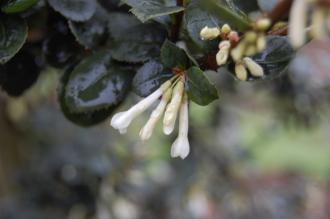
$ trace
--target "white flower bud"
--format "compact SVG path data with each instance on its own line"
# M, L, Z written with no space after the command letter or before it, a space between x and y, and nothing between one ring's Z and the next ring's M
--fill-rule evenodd
M245 67L243 63L236 63L235 68L235 73L237 78L242 81L246 81L248 77L248 73L246 68Z
M123 112L118 113L116 114L112 117L110 125L114 128L120 131L121 135L125 133L132 120L142 113L143 112L153 104L163 93L165 91L171 86L171 82L167 81L159 88L147 97L142 100L128 110Z
M257 40L257 48L258 52L262 52L266 47L267 45L267 41L265 36L263 35L265 34L261 34L261 36L260 34Z
M153 132L154 128L156 124L159 120L164 112L169 101L171 97L172 93L172 89L170 87L164 94L160 102L157 107L152 113L148 121L145 125L141 130L139 134L142 141L143 140L144 141L149 139L151 136Z
M215 27L216 28L210 28L207 26L206 26L201 30L200 35L201 39L204 40L211 40L216 38L220 36L220 32L219 28Z
M232 31L231 27L227 24L224 24L221 28L221 32L225 34L227 34L231 32Z
M166 135L168 135L172 133L174 129L177 116L180 106L184 89L184 83L180 80L175 86L173 90L173 93L171 101L167 106L164 117L163 124L163 130Z
M312 17L312 22L311 33L312 37L317 38L315 39L320 39L324 38L327 34L326 25L327 13L329 13L325 10L321 8L316 8L318 9L314 10Z
M231 56L235 62L240 61L243 56L244 52L245 52L246 46L244 42L242 42L238 44L235 48L231 50Z
M266 31L269 27L270 29L271 24L271 20L267 18L262 18L264 19L260 19L256 21L256 29L260 31Z
M295 0L293 3L290 14L289 22L290 21L288 33L290 39L293 46L293 47L297 48L301 46L305 43L305 29L307 21L307 9L308 11L307 2L304 0Z
M244 63L246 67L247 67L251 74L252 75L256 77L260 77L264 76L264 71L262 67L257 63L255 61L248 57L245 57L243 60Z
M177 138L172 145L171 150L171 157L180 157L184 160L188 155L190 151L190 147L188 137L189 122L188 107L188 103L187 96L185 95L182 102L180 109L179 128L179 133Z
M222 41L219 45L219 49L220 49L218 53L216 55L216 60L218 65L220 66L226 64L227 61L229 56L229 53L231 45L230 41Z

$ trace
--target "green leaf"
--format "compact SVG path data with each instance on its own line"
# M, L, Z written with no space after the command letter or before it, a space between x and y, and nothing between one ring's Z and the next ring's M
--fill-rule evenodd
M96 4L95 0L48 0L49 3L53 9L61 14L65 17L71 20L76 21L85 21L90 19L94 14L95 13L97 4Z
M109 108L91 112L73 113L72 113L70 109L67 105L65 98L66 91L66 87L72 72L73 67L70 67L62 76L57 90L58 94L58 100L60 104L61 109L65 117L72 122L78 125L86 127L92 126L97 124L103 121L109 117L115 109L116 108Z
M133 80L133 91L138 95L142 97L146 97L157 89L159 88L159 86L167 80L171 78L174 75L169 71L164 69L164 67L159 61L153 60L144 64L137 72Z
M165 40L167 33L165 29L160 25L153 22L151 23L143 24L131 15L120 13L111 13L111 19L109 23L109 30L112 40L110 43L110 46L113 58L119 61L134 63L144 62L159 56L161 44Z
M17 17L7 16L1 16L0 19L0 64L3 64L11 59L21 48L25 42L27 37L27 33L28 29L25 20L22 19Z
M197 67L191 67L187 72L188 81L187 82L187 91L189 98L190 99L196 103L200 105L205 106L209 104L215 100L219 98L217 89L216 88L207 78L202 70Z
M39 0L10 0L8 1L2 5L1 10L2 12L7 13L17 13L22 12L30 8L36 4L37 4Z
M295 52L290 43L287 37L277 36L267 36L267 45L266 49L262 52L252 57L251 58L263 67L265 75L261 78L249 76L248 81L269 80L273 79L280 76L286 72L289 64L291 60L294 56ZM234 65L232 62L229 66L230 71L234 76Z
M83 60L76 66L71 74L67 84L65 97L66 103L71 112L79 113L82 112L92 112L98 110L113 108L118 106L122 102L130 88L132 75L133 73L123 67L116 65L112 62L110 51L101 51Z
M192 62L185 51L177 46L175 44L168 40L166 40L163 45L161 49L161 60L165 67L171 69L175 67L179 67L184 70L190 68L188 67L192 66Z
M188 3L185 15L185 27L188 34L195 44L199 46L202 50L210 50L216 47L218 42L216 40L210 41L202 41L200 38L200 32L205 26L214 27L221 26L226 23L231 25L234 30L243 31L250 28L250 26L246 18L241 16L235 12L230 9L227 3L218 3L212 0L192 0Z
M287 37L275 36L268 36L267 39L267 48L263 52L258 54L252 58L263 67L265 72L265 77L262 79L272 79L279 76L284 73L285 73L291 60L295 56L295 52L290 43Z
M184 9L185 8L176 6L176 1L160 0L121 0L125 3L132 7L131 11L137 18L143 22L145 22L150 19L162 16L180 12L184 10Z
M78 42L86 48L89 49L93 48L98 46L104 42L107 34L107 30L108 18L109 20L108 14L103 8L99 7L98 7L96 12L91 19L87 20L89 21L81 22L69 21L69 26L71 31L75 37Z

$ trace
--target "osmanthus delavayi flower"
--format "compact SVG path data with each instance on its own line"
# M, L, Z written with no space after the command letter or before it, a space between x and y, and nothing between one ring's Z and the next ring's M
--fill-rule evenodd
M302 46L306 41L306 32L310 32L310 37L317 39L322 39L330 35L330 1L326 0L294 0L290 13L289 22L289 37L294 48L298 48ZM311 14L311 16L307 15Z
M224 24L221 28L213 27L214 28L205 27L201 30L200 34L201 40L209 40L216 39L218 36L221 40L219 46L219 50L216 56L216 61L218 66L222 66L228 63L231 59L235 64L235 72L236 76L239 80L246 81L249 74L255 77L259 78L264 76L264 71L262 67L252 59L248 56L252 56L262 51L266 48L266 40L265 33L268 29L270 27L271 23L269 19L264 18L256 21L253 27L253 29L245 33L244 36L240 37L237 32L232 30L228 24Z
M172 157L176 157L180 156L182 159L186 158L189 153L188 130L188 100L184 88L186 77L187 76L179 74L181 75L176 75L161 85L158 89L125 112L120 112L114 115L110 123L112 127L118 130L122 134L126 133L128 127L134 118L141 114L161 97L161 99L157 107L153 111L149 119L145 125L140 131L140 138L144 141L150 138L157 123L161 118L164 113L163 126L163 130L166 135L168 135L172 133L175 127L177 115L180 114L179 129L179 134L177 139L173 144L171 153Z

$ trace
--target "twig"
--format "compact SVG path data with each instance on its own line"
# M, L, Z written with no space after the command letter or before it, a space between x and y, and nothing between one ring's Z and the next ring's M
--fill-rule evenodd
M175 15L175 20L171 30L170 36L172 41L174 42L178 41L180 34L180 29L181 27L184 14L184 11L181 11ZM177 6L185 7L185 0L176 0L177 4Z

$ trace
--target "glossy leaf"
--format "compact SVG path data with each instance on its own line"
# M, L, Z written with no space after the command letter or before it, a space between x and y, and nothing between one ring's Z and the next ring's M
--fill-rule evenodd
M167 40L166 40L163 45L161 49L161 60L165 67L168 68L180 67L182 69L186 69L193 65L192 64L192 63L185 51L177 46L173 43Z
M58 100L60 104L61 109L65 117L72 122L78 125L86 127L92 126L97 124L103 121L109 117L112 113L115 110L112 108L104 109L96 111L90 112L72 113L67 105L66 100L65 102L66 87L70 77L73 67L69 69L62 75L57 91L58 91Z
M37 64L35 56L30 53L29 50L21 50L15 57L5 64L0 66L0 85L2 89L6 91L8 95L15 96L19 96L21 95L36 82L40 72L40 68Z
M185 10L183 9L185 8L176 6L176 1L160 0L121 0L125 3L132 7L131 11L137 18L143 22L145 22L150 19L179 12Z
M9 0L9 1L4 3L1 8L1 11L5 13L17 13L22 12L30 8L36 4L37 4L39 0Z
M92 18L87 21L83 22L81 22L69 21L69 26L73 34L78 42L86 48L90 49L96 47L101 44L105 40L107 32L107 26L108 20L109 18L107 13L103 8L99 7L98 7L97 11Z
M163 65L159 61L153 60L144 64L137 72L133 80L133 91L138 95L142 97L146 97L147 96L157 89L158 89L160 85L168 79L172 77L173 75L169 70L165 70Z
M49 4L51 5L53 9L61 14L65 17L71 20L76 21L85 21L89 19L94 15L96 8L96 4L95 0L48 0Z
M167 34L165 29L160 25L155 23L151 23L143 24L139 21L132 15L125 14L121 13L111 13L110 18L109 24L109 28L110 34L112 39L110 45L113 58L119 61L127 62L132 63L144 62L159 56L161 44L164 41Z
M186 87L189 98L191 100L200 105L205 106L209 104L215 100L219 98L217 89L216 88L207 78L202 70L197 67L192 67L187 71L187 75L188 79Z
M27 37L27 26L24 20L20 18L11 16L0 16L0 64L2 64L10 60L21 48L25 42Z
M188 34L195 44L199 46L201 49L208 50L214 49L217 45L217 40L209 41L202 41L200 38L200 31L206 26L210 27L214 27L221 26L226 23L230 24L233 28L239 31L245 30L249 28L249 24L246 18L241 16L231 9L230 9L226 3L217 3L212 0L192 0L188 3L185 15L185 27Z
M109 51L101 51L81 61L74 69L70 76L66 89L65 99L70 112L92 112L97 110L106 109L118 106L125 97L131 85L132 72L124 69L123 67L117 66L113 63Z
M265 78L270 79L279 76L286 71L289 63L294 56L295 52L290 43L287 37L273 36L271 36L267 38L267 48L261 53L260 53L253 57L253 59L257 62L264 68L265 74Z

